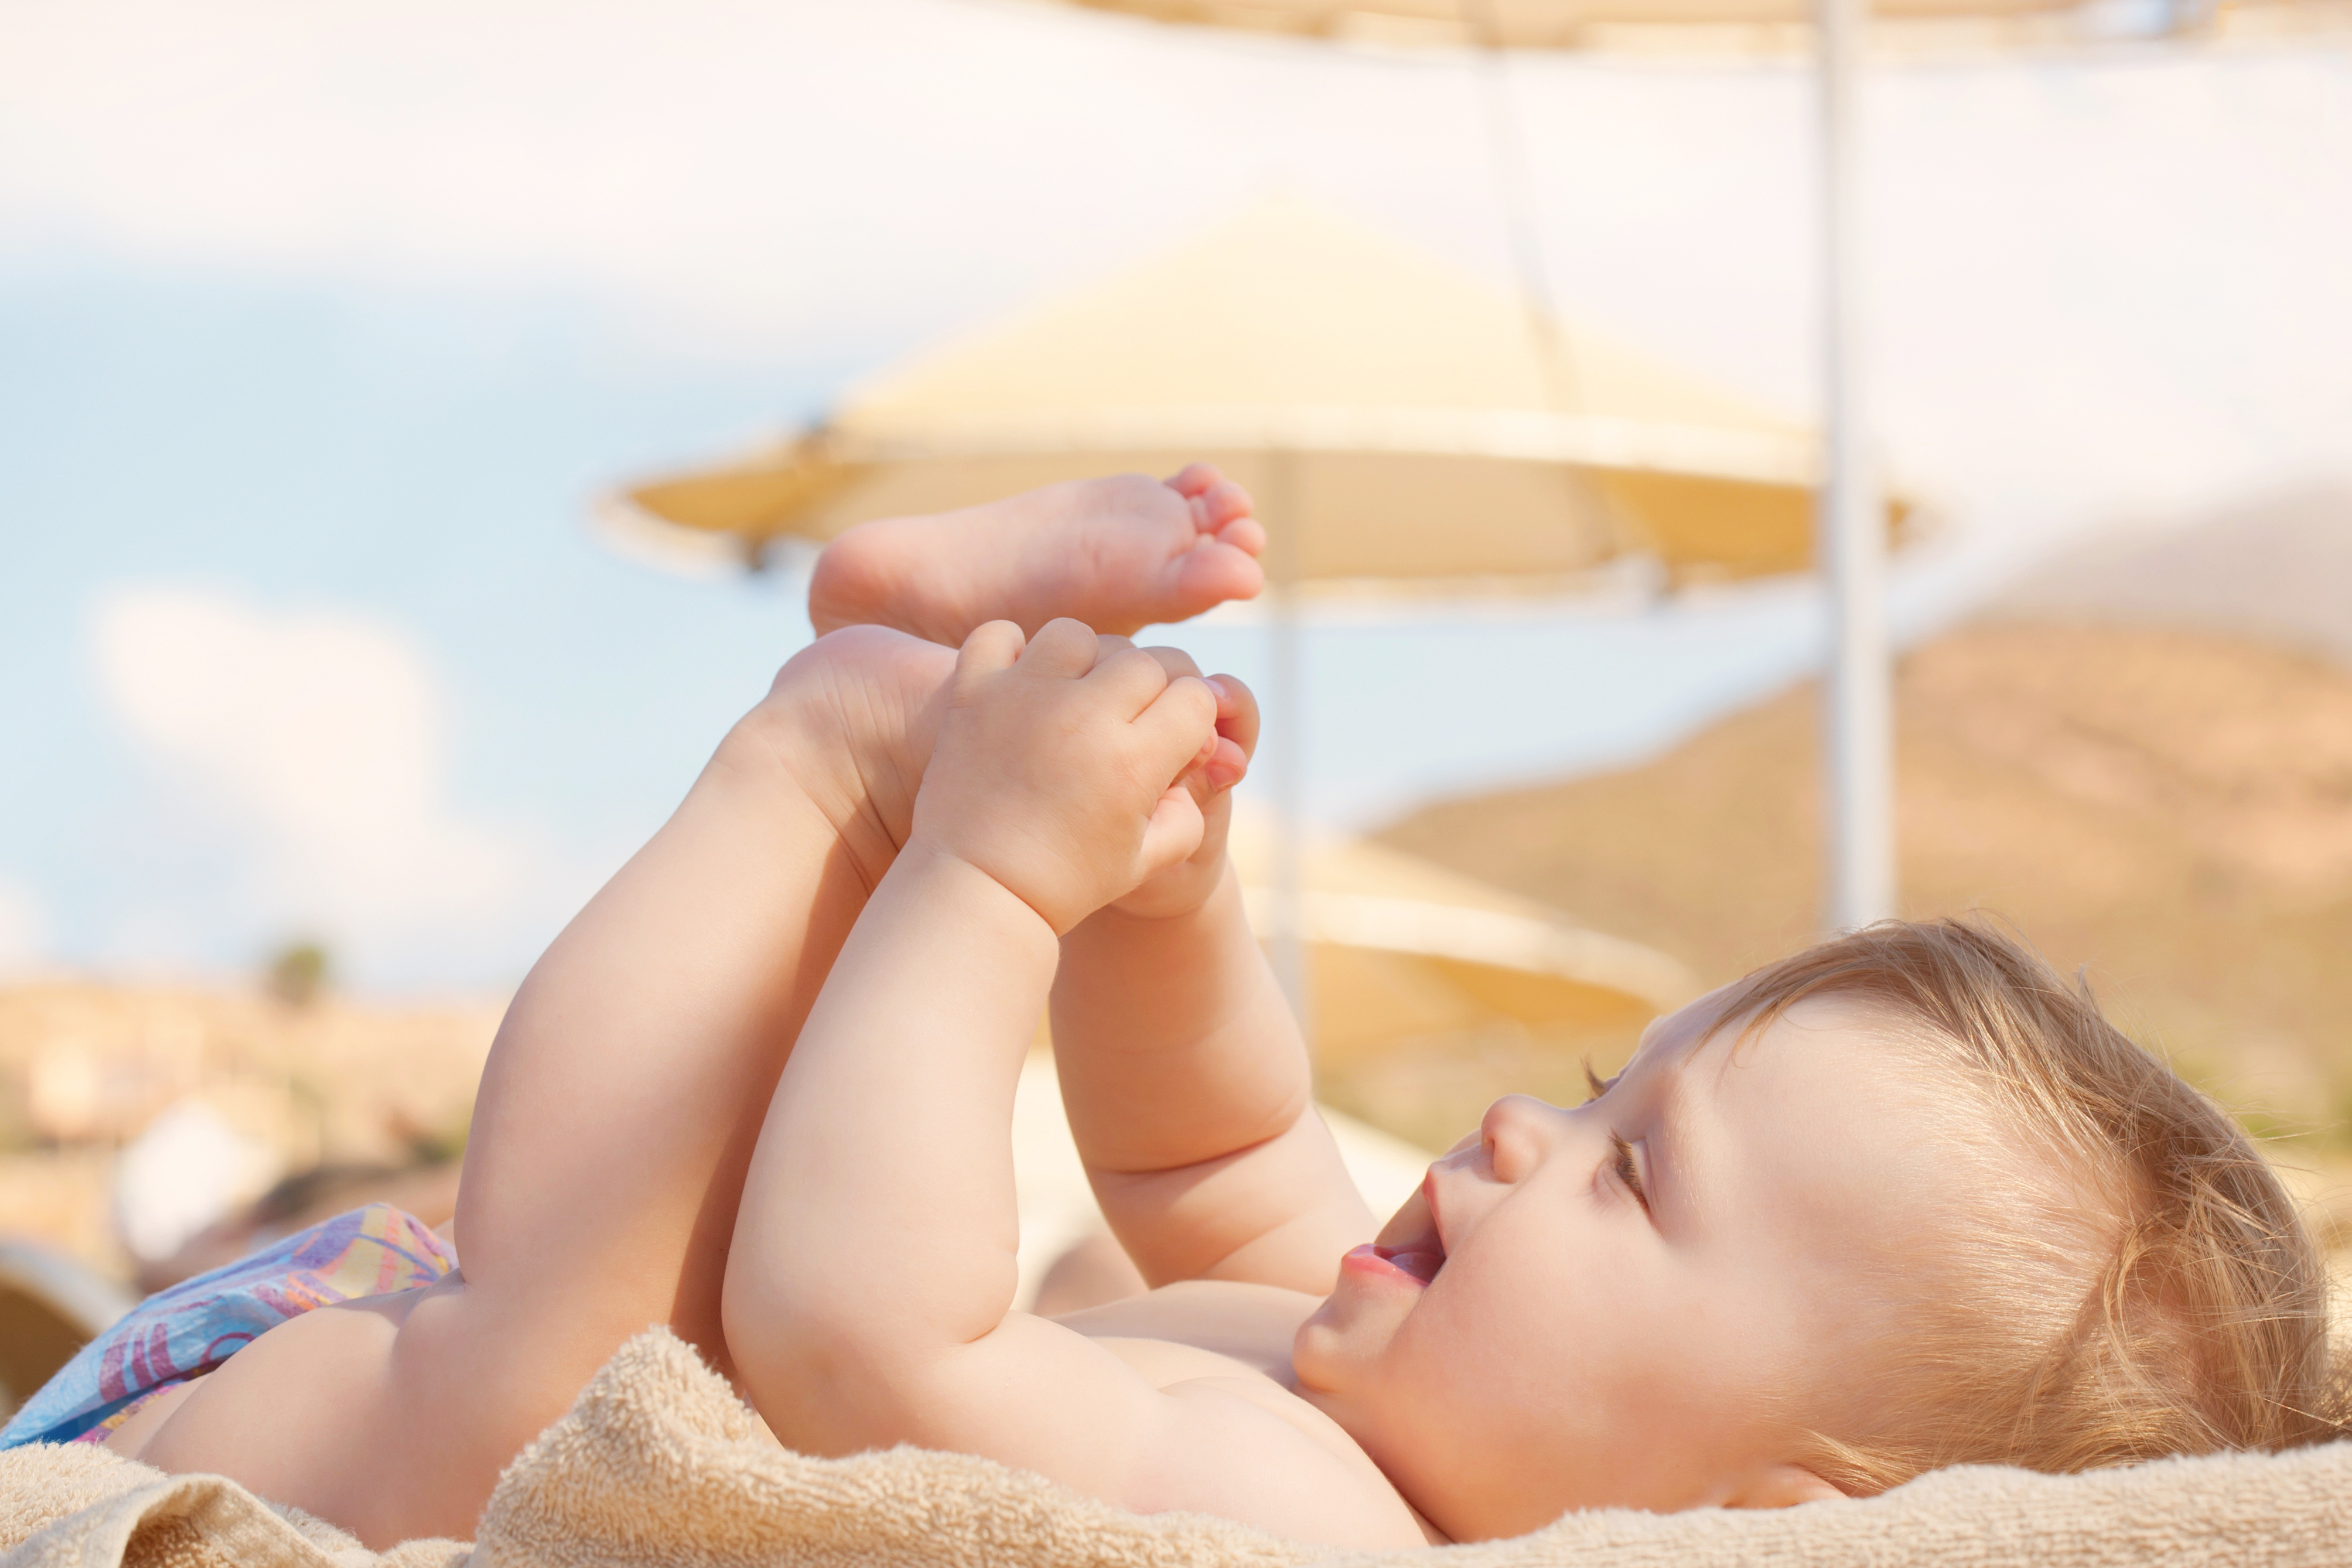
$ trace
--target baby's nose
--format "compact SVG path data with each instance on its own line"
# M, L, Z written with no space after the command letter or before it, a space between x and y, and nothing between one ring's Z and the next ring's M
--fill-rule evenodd
M1562 1114L1557 1108L1527 1094L1509 1094L1493 1103L1481 1122L1480 1142L1496 1179L1507 1182L1519 1181L1540 1164L1551 1140L1554 1122Z

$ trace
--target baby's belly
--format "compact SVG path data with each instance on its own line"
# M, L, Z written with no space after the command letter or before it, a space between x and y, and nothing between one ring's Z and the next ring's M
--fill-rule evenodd
M1298 1328L1320 1303L1318 1298L1270 1286L1212 1281L1190 1281L1166 1286L1144 1294L1064 1316L1055 1321L1092 1338L1116 1343L1110 1347L1160 1385L1191 1377L1228 1375L1244 1368L1286 1387L1291 1382L1291 1347Z

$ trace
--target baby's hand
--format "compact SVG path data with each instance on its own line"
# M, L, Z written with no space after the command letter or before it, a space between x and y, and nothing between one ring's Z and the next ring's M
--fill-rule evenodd
M1187 858L1154 874L1110 906L1124 914L1152 919L1190 914L1199 909L1214 891L1223 873L1232 813L1232 789L1245 776L1259 732L1259 714L1254 695L1236 677L1222 674L1207 678L1218 696L1216 748L1206 758L1189 768L1180 780L1203 813L1204 830L1200 846ZM1146 649L1172 677L1199 674L1196 664L1181 651L1170 648Z
M927 846L977 866L1028 904L1059 934L1199 847L1203 827L1201 808L1179 779L1218 753L1217 698L1206 683L1190 674L1173 675L1159 660L1114 639L1108 647L1079 622L1057 619L1025 643L1013 622L994 621L975 630L959 653L948 712L914 809L909 847Z

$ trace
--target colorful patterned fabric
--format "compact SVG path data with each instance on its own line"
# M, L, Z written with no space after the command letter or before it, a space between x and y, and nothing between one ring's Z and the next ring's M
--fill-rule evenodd
M100 1441L152 1395L211 1370L274 1325L320 1306L431 1285L449 1273L457 1264L453 1249L424 1223L390 1205L375 1204L345 1213L222 1268L199 1275L150 1297L82 1350L20 1408L0 1435L0 1450L35 1442Z

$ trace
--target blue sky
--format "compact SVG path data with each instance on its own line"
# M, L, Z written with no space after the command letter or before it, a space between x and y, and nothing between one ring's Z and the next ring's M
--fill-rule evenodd
M614 555L586 528L588 499L616 478L729 449L818 408L845 380L957 327L1146 252L1272 186L1309 193L1498 277L1506 245L1467 62L1237 42L982 0L584 7L509 0L373 11L259 0L50 7L6 0L0 12L0 968L231 973L289 934L323 933L368 988L425 990L509 984L572 907L657 822L725 726L807 632L787 580L686 580ZM1885 70L1870 99L1874 367L1887 459L1950 523L1903 571L1897 608L1914 629L1959 612L2015 565L2085 528L2162 519L2285 485L2352 476L2352 62L2330 48ZM1319 816L1360 825L1434 793L1625 760L1795 676L1818 650L1818 606L1801 582L1643 608L1638 601L1321 612L1309 639L1308 798ZM1745 390L1800 409L1810 393L1807 96L1790 68L1562 60L1514 65L1555 291L1573 310ZM1262 679L1264 632L1242 616L1186 631L1204 661Z

